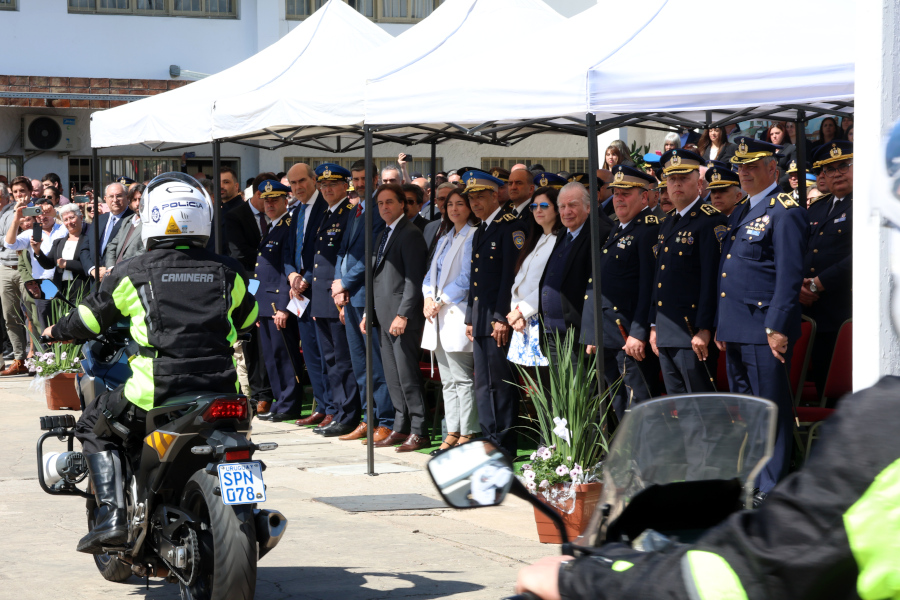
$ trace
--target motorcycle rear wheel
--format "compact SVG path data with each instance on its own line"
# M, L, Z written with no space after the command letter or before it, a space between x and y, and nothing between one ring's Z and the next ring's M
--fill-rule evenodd
M121 561L118 557L106 553L93 555L94 560L97 567L101 574L106 580L119 583L127 581L132 576L132 569L130 565ZM95 523L94 512L96 508L96 502L94 498L88 498L86 507L87 511L88 529L89 531L93 529Z
M181 507L190 511L201 520L201 530L199 534L200 571L194 583L190 587L180 584L182 600L252 600L255 593L257 570L257 545L252 505L225 506L220 496L214 494L214 490L218 485L218 478L201 470L195 473L187 483L182 496Z

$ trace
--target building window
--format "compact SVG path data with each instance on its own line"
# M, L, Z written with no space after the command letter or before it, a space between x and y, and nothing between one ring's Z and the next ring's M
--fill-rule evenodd
M352 164L357 161L364 160L364 156L343 157L288 157L284 158L284 165L283 169L286 173L295 163L304 163L308 164L314 168L324 163L330 163L337 164L349 170ZM414 159L407 167L410 177L415 173L420 173L427 177L430 173L430 158L418 159ZM397 167L396 157L373 157L373 163L378 170L380 176L381 169L388 167ZM443 171L443 158L439 157L436 160L437 172Z
M237 18L237 0L67 0L69 12L104 14L128 14L170 16Z
M393 22L411 22L420 20L430 15L444 0L343 0L353 8L365 16L376 21ZM292 20L302 20L309 16L324 4L326 0L286 0L286 18Z
M0 10L17 10L17 0L0 0Z

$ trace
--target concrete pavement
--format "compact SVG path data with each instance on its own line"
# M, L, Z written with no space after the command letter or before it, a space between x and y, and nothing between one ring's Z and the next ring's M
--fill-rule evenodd
M538 544L531 506L511 497L500 507L462 511L447 508L374 512L345 512L313 498L361 495L418 494L440 499L423 467L429 457L418 453L398 454L391 449L376 449L376 470L401 470L376 476L335 474L365 464L365 448L358 443L325 439L297 426L254 422L254 441L278 441L280 449L259 455L268 466L265 476L268 500L263 506L280 510L290 522L280 545L259 562L257 599L350 600L456 598L496 600L510 594L519 568L543 556L558 553L559 546ZM75 497L52 497L42 492L37 483L35 445L39 434L38 417L51 414L44 401L27 391L31 378L0 379L0 404L2 408L0 458L0 599L24 600L57 597L68 599L123 598L165 599L178 597L178 586L151 579L149 592L135 576L123 584L111 584L98 575L91 557L74 551L77 540L87 531L83 500ZM57 448L48 440L46 449Z

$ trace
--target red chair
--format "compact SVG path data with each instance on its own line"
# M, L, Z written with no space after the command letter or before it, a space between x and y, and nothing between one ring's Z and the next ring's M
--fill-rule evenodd
M794 403L795 407L799 405L804 390L806 377L808 370L812 353L812 348L815 342L817 327L814 320L806 316L802 316L801 331L800 337L794 346L793 350L790 373L790 377L791 389L795 391Z
M727 361L725 352L720 352L718 357L716 373L716 381L715 383L717 392L726 393L730 392L730 387L728 383L727 370Z
M819 427L836 410L825 406L828 399L837 399L852 391L852 319L844 322L840 328L825 384L820 406L810 407L797 407L797 413L801 428L807 428L805 444L801 441L801 447L804 452L804 456L808 457L813 440L818 438Z

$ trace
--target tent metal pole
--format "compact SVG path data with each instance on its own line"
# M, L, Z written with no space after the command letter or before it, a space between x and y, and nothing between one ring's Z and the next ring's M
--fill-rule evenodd
M807 188L806 183L807 161L807 150L805 126L805 111L800 108L797 112L796 128L795 128L797 140L794 140L797 152L798 178L798 189L800 207L807 208Z
M429 219L434 221L435 215L436 180L436 142L431 142L430 171L430 212Z
M366 417L368 425L367 430L367 475L372 476L377 475L374 468L374 424L373 369L373 332L372 323L374 319L374 266L372 260L374 256L373 223L373 211L378 209L374 197L374 189L369 189L371 182L367 184L360 201L365 203L364 221L365 233L365 252L364 256L366 261L365 275L366 357ZM365 146L365 180L369 182L373 168L373 134L371 126L365 124L364 128Z
M212 144L213 157L213 189L214 193L213 202L214 250L216 254L222 254L222 250L221 195L221 179L220 175L221 163L220 157L221 143L219 140L214 140Z
M93 291L97 291L99 284L100 254L100 234L97 220L100 214L99 207L99 197L103 192L103 188L101 180L101 172L98 155L98 150L95 146L92 150L92 176L94 189L93 200L93 213L91 230L92 230L94 249L93 256L93 260L95 268L94 275Z
M598 391L602 398L607 385L604 377L603 334L602 322L603 318L601 288L600 254L603 241L600 239L599 220L599 213L597 172L599 168L599 151L597 146L596 117L593 113L588 113L586 118L589 167L590 221L591 243L594 315L594 337L596 345Z

